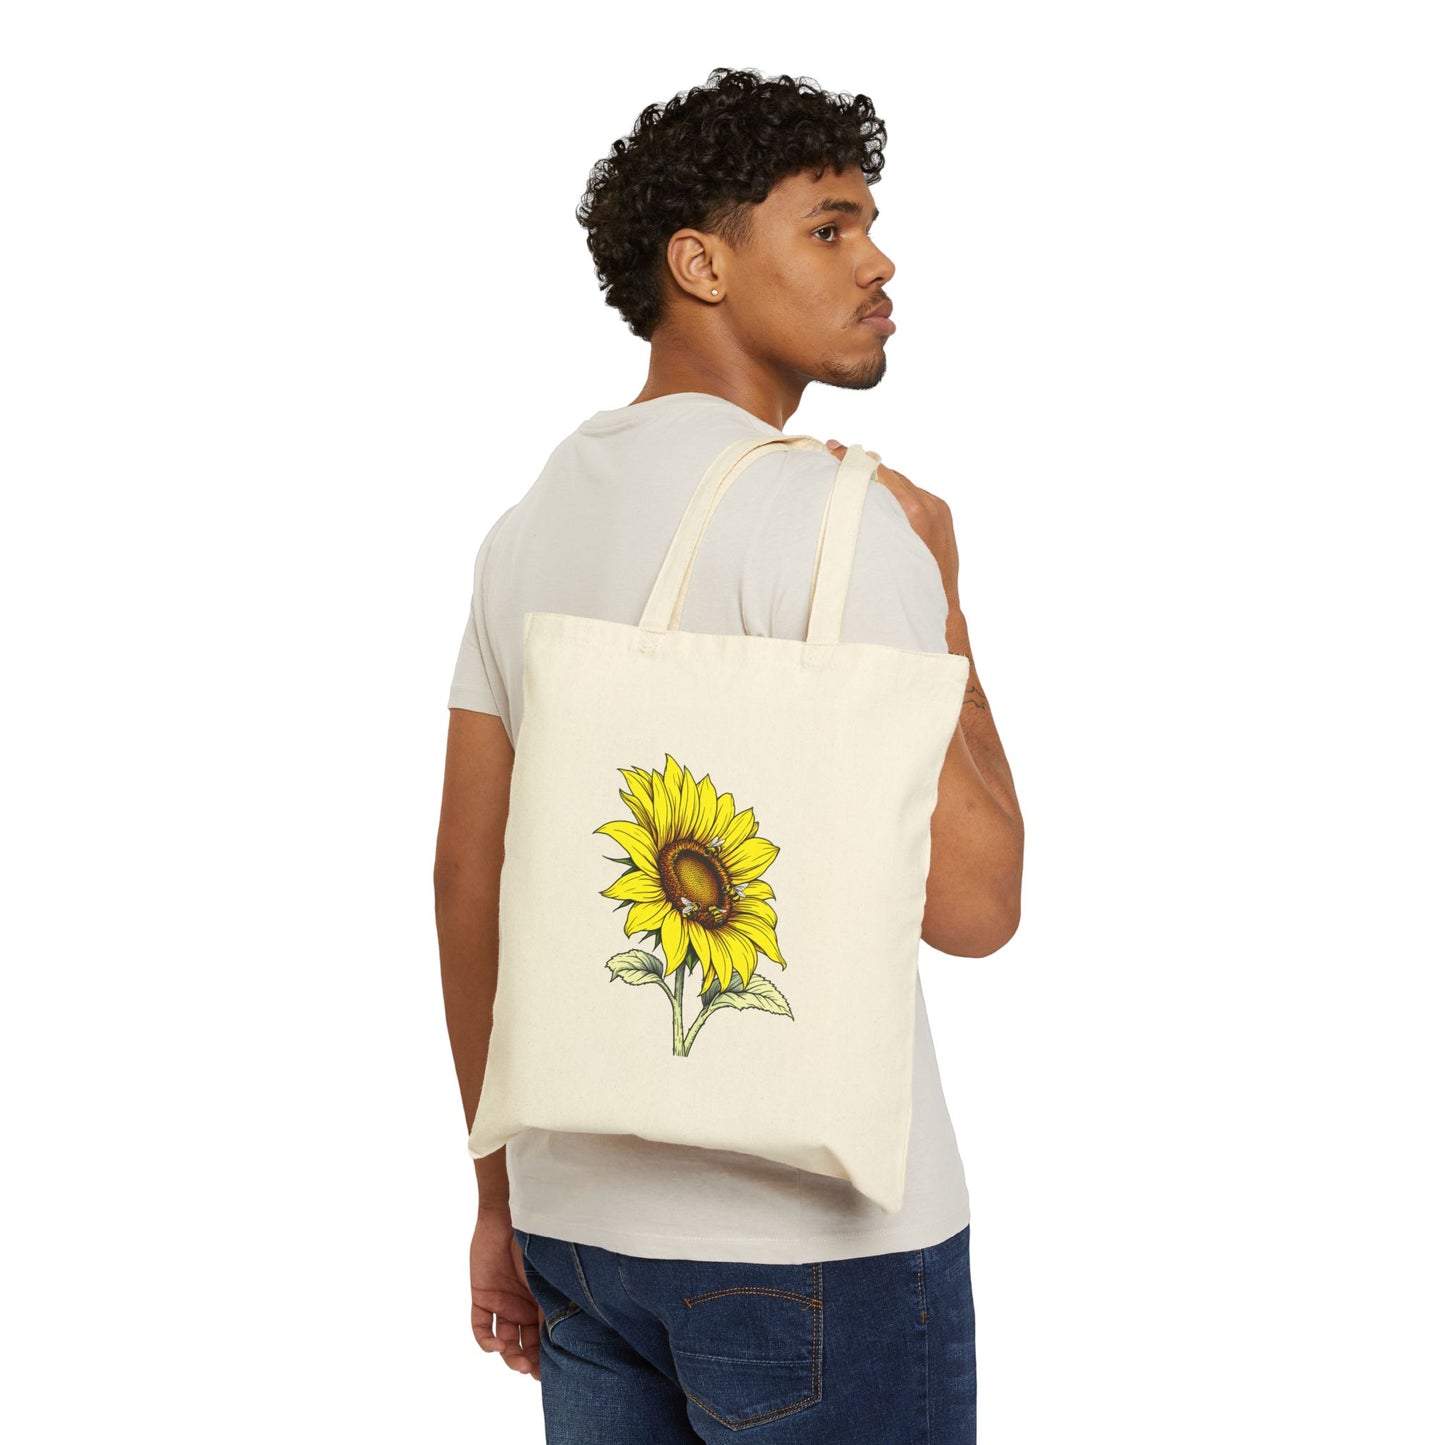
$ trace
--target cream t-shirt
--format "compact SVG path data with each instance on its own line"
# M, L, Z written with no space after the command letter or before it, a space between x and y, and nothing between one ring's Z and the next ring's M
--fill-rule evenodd
M960 1231L971 1219L966 1178L942 1089L920 976L917 988L913 1110L903 1208L891 1217L847 1182L750 1155L621 1136L527 1129L506 1144L512 1221L521 1230L647 1257L775 1263L805 1263L929 1247ZM450 691L449 707L498 714L514 746L522 721L522 622L527 611L559 612L637 624L684 509L706 468L728 442L749 434L784 435L740 406L716 395L686 391L595 414L557 445L532 487L494 522L476 552L472 597ZM827 453L788 450L754 460L733 481L707 525L689 581L679 625L685 631L803 638L816 549L836 460ZM887 487L875 481L868 487L840 640L944 652L947 605L937 564ZM539 1060L541 1067L566 1069L568 1060ZM753 1107L775 1107L760 1093ZM860 850L876 836L864 829Z

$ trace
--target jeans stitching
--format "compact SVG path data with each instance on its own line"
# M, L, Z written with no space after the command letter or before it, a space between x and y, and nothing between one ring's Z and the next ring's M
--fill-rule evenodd
M690 1308L694 1303L737 1294L753 1294L777 1297L804 1304L815 1305L819 1303L816 1292L811 1296L788 1290L771 1287L736 1286L720 1288L684 1298L683 1302Z
M569 1242L568 1246L580 1285L596 1316L605 1322L606 1318L603 1314L592 1295L584 1274L578 1253L574 1242Z
M581 1310L581 1306L574 1302L569 1301L546 1318L545 1324L550 1339L554 1326Z
M737 1417L735 1425L680 1383L685 1395L708 1414L730 1428L745 1428L816 1405L821 1399L821 1372L823 1315L822 1262L816 1262L812 1265L814 1277L814 1292L812 1296L803 1296L795 1292L764 1288L742 1287L713 1291L686 1299L686 1303L722 1295L740 1293L756 1293L786 1298L806 1304L812 1313L811 1391L803 1400L755 1415Z

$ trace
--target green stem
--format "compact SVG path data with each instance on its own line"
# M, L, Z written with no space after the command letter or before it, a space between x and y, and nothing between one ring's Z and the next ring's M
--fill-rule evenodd
M695 1019L682 1044L682 1052L685 1056L690 1053L690 1049L695 1038L702 1025L711 1014L718 1007L715 1003L701 1010Z
M677 967L675 989L669 991L672 1003L673 1019L673 1049L675 1057L685 1055L687 1051L683 1039L683 1021L682 998L687 972L686 964Z

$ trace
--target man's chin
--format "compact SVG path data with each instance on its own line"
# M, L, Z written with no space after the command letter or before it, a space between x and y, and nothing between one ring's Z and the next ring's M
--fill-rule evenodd
M848 390L869 390L881 383L886 371L886 357L880 354L877 358L866 363L857 363L845 366L830 366L819 373L815 379L825 384Z

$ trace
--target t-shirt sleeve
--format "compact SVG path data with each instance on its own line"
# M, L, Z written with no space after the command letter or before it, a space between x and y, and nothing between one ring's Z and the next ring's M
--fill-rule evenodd
M503 686L499 664L488 632L484 584L487 555L502 519L498 518L479 546L474 561L472 591L450 688L448 707L502 715L503 709L499 699Z
M947 602L937 561L911 525L889 487L874 479L867 488L841 628L841 641L946 653ZM810 589L827 498L838 464L834 458L812 452L763 456L748 469L770 467L779 474L769 478L744 573L743 598L745 630L749 633L798 639L806 636Z

